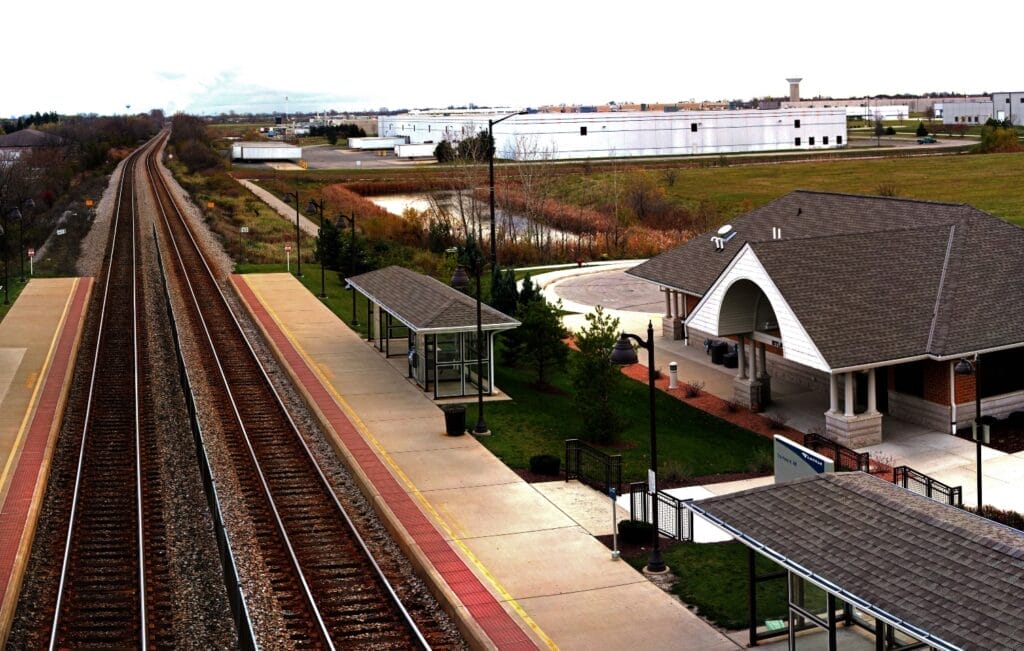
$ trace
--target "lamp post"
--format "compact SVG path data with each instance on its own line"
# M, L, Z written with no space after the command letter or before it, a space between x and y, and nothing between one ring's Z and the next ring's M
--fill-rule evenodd
M295 192L285 192L283 195L285 203L290 203L294 199L296 212L295 226L296 230L297 258L297 266L296 277L302 278L301 265L301 246L300 223L300 205L297 185Z
M987 441L986 430L988 425L982 425L980 392L981 378L980 372L981 368L980 355L976 353L973 362L964 358L960 359L954 367L954 374L966 376L974 374L975 378L975 414L973 434L976 444L976 477L977 507L978 512L980 516L983 504L982 493L982 443Z
M644 348L648 351L649 412L650 430L650 460L648 480L648 487L652 503L652 547L646 571L653 573L663 572L667 569L660 552L657 484L656 486L657 452L655 406L655 378L653 328L653 323L649 321L646 341L636 335L622 332L612 351L609 359L613 364L630 365L638 362L637 354L629 340L635 341L639 347Z
M17 220L19 227L19 254L20 276L20 283L25 283L26 279L24 267L25 252L24 239L24 216L20 207L15 207L11 212L11 217ZM35 206L33 198L29 198L22 201L22 206L27 210L32 210Z
M477 434L484 434L488 432L488 428L484 419L483 404L483 364L484 342L482 333L481 298L481 275L485 262L482 253L477 246L473 238L469 237L462 256L474 277L476 282L476 317L477 367L478 407L478 419L473 431ZM468 284L468 275L465 267L460 264L456 269L451 279L451 284L455 289L464 290Z
M489 173L489 197L491 256L492 276L497 273L496 234L494 159L495 150L493 134L493 126L514 116L527 114L527 111L519 111L504 116L496 120L488 119L488 151Z
M339 214L339 218L344 219L349 225L351 229L350 250L349 254L350 270L350 276L354 276L356 269L355 215L350 216L343 214ZM352 299L352 317L351 326L359 326L359 323L356 311L356 289L349 283Z
M325 208L325 201L323 198L318 202L311 198L307 205L307 214L319 214L318 240L319 254L319 259L321 270L321 293L317 296L321 299L326 299L327 297L325 290L324 253L324 244L322 239L323 235L322 231Z

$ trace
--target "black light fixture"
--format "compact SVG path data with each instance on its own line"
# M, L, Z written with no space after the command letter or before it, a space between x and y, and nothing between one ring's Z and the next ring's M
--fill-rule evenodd
M356 255L355 222L355 215L350 216L343 214L339 214L339 219L343 219L351 226L351 235L349 255L350 269L350 277L355 275L356 267ZM359 326L356 310L356 289L349 283L352 299L352 317L351 326Z
M322 238L323 234L322 231L325 208L325 201L323 198L318 202L311 198L308 202L306 210L307 214L312 215L319 214L318 240L318 244L320 248L319 254L321 271L321 291L318 297L325 300L327 297L325 290L324 251L324 246Z
M619 365L631 365L638 362L638 356L630 341L635 341L638 346L648 351L649 416L650 436L650 464L648 474L648 491L651 499L652 527L652 547L646 570L650 573L660 573L667 570L660 551L660 540L656 476L657 466L657 450L655 401L656 379L654 361L653 323L649 321L646 341L636 335L622 332L611 352L609 359L611 363Z
M490 226L491 254L492 278L498 271L496 249L496 223L494 163L495 145L494 147L493 126L510 118L520 115L525 115L529 112L524 110L506 115L496 120L488 119L488 151L489 173L489 192Z
M483 358L485 350L485 345L482 332L481 291L481 276L485 261L482 253L476 245L475 240L470 236L464 250L460 252L476 281L476 338L478 413L478 419L473 431L476 434L485 434L489 431L484 418L483 401ZM469 276L466 268L461 264L456 267L451 279L451 284L453 288L463 291L469 286Z
M954 367L954 374L964 376L975 375L975 416L973 426L973 437L976 443L976 475L977 507L978 514L981 514L983 504L982 493L982 442L989 442L989 424L982 424L980 390L981 378L980 373L981 367L979 354L975 353L973 362L965 358L959 359Z

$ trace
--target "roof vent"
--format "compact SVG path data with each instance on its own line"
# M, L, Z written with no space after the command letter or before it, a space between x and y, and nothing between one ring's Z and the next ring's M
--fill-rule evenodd
M712 237L711 240L715 248L715 250L720 251L724 250L724 245L734 237L735 237L736 233L731 225L727 224L720 227L717 232L717 235Z
M781 227L773 227L772 230L772 238L773 240L777 240L781 239Z

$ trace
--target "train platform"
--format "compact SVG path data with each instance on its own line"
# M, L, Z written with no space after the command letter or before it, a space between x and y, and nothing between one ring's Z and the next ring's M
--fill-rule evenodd
M31 279L0 325L0 459L3 465L0 471L0 588L4 591L0 609L0 640L6 640L14 613L46 483L53 448L62 420L92 284L91 278Z
M392 533L453 614L473 648L522 649L736 649L740 647L624 562L612 560L609 550L593 536L603 516L611 529L611 504L599 495L595 499L525 482L471 436L446 436L443 415L438 406L288 274L232 276L232 283L316 415L323 424Z

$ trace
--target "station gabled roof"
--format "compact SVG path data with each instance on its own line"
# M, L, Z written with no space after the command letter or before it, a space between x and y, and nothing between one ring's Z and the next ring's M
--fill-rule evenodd
M52 134L29 128L25 128L5 135L0 135L0 148L50 147L59 146L63 144L63 140L59 137Z
M476 329L476 299L433 278L395 265L347 278L347 282L415 332L424 333L455 332L472 331ZM481 309L482 330L491 331L511 329L520 326L519 321L483 303Z
M833 594L939 648L1024 648L1024 592L1024 533L927 498L866 473L825 474L688 503L686 507L722 526L746 545Z
M800 191L796 191L730 222L737 235L717 251L708 235L700 236L627 272L655 283L703 296L741 251L752 250L832 370L924 357L943 359L1024 344L1024 230L967 205ZM781 228L781 239L772 239L772 228Z

